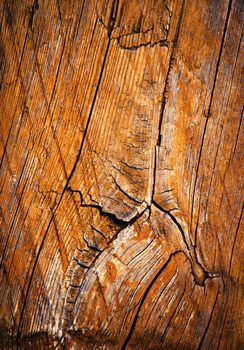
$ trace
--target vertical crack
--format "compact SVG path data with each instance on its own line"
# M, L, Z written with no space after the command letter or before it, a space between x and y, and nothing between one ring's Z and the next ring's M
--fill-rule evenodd
M221 41L219 53L217 61L216 68L214 76L214 80L212 89L210 97L210 100L207 113L206 114L206 119L203 131L202 137L199 154L197 166L196 170L196 174L194 183L192 200L191 213L191 229L192 231L193 218L194 204L195 198L195 194L198 177L203 149L206 133L209 118L211 114L211 112L213 100L219 69L221 59L227 31L227 28L229 20L231 10L232 0L230 0L229 3L225 22L224 26L222 39ZM195 230L194 240L194 244L195 244L197 232Z
M200 350L201 349L207 333L209 329L209 328L213 315L217 302L219 294L219 288L218 288L215 300L210 314L208 322L202 337L199 344L197 348L197 350Z
M168 214L179 230L185 246L186 250L186 255L190 262L192 267L192 271L194 278L195 284L202 286L205 280L208 276L208 274L201 265L198 261L196 255L194 247L191 242L189 235L186 235L185 231L177 220L171 212L166 210L159 205L154 199L156 182L156 176L158 157L158 151L161 146L162 140L162 136L161 132L164 114L168 98L167 95L167 89L169 85L169 77L171 73L173 66L175 58L175 53L177 46L179 38L183 18L185 1L183 0L178 21L174 38L172 43L170 56L169 60L169 64L166 76L163 94L163 98L162 107L158 124L158 134L156 143L155 148L154 160L153 177L152 200L151 201L158 209Z
M164 88L163 93L163 98L161 110L159 118L158 127L157 125L158 133L155 147L154 156L153 178L152 195L152 200L153 202L155 191L156 179L156 175L158 156L158 152L160 145L161 147L162 140L162 136L161 132L163 120L164 113L168 98L167 95L167 90L169 83L169 78L171 71L172 70L175 57L175 52L177 45L179 37L181 27L182 23L184 8L185 0L183 0L179 17L178 21L174 38L171 47L171 51L169 60L169 64L165 80ZM169 45L169 49L170 51L170 47Z
M111 34L112 32L114 27L116 18L117 16L119 0L114 0L112 4L112 6L110 16L108 23L107 32L109 40L111 36Z
M173 253L172 252L167 260L158 272L154 277L150 283L147 287L141 299L137 310L132 324L128 333L121 348L121 350L126 350L126 348L130 340L135 329L137 320L138 320L139 314L143 305L145 300L154 284L159 277L163 271L168 265L173 257L179 253L181 251L179 250L178 250Z
M33 25L35 13L38 11L39 7L39 5L38 0L35 0L33 4L30 9L30 16L28 25L31 30L33 31Z
M86 125L83 135L80 147L78 152L77 157L69 176L62 192L59 200L55 209L53 210L52 215L39 247L34 264L33 269L32 269L24 298L22 310L21 310L19 323L17 331L16 344L18 350L20 345L21 339L21 326L23 321L24 313L30 291L30 289L39 258L44 245L45 240L55 216L55 214L69 185L71 179L74 173L78 163L84 146L84 142L89 128L90 123L98 93L101 83L108 54L110 46L111 41L110 37L113 29L118 8L118 4L119 0L114 0L113 3L109 23L110 23L108 33L108 41L103 60L95 92L91 106Z

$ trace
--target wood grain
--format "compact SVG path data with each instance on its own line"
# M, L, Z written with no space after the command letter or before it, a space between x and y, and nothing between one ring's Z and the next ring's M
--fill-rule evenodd
M243 183L243 22L244 10L242 1L148 0L49 0L1 0L0 4L1 22L0 47L0 156L0 227L0 349L209 349L243 349L243 329Z

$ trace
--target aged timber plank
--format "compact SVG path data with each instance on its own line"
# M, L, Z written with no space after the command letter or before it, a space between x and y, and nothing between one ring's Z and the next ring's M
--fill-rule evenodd
M243 157L243 94L241 89L243 66L243 3L239 0L212 1L164 0L69 0L43 0L21 1L1 0L0 5L1 16L0 57L0 101L1 105L0 130L0 207L1 223L0 246L0 349L133 349L240 349L244 341L242 334L243 269L241 263L243 256L243 168L241 164Z

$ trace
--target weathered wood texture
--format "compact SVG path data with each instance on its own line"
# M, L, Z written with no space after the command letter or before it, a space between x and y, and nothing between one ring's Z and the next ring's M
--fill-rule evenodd
M0 349L225 349L243 349L243 302L244 298L243 277L243 149L244 143L242 117L243 109L243 0L34 0L0 0L1 26L0 93L1 108L0 151L1 157L0 198L1 208L0 263Z

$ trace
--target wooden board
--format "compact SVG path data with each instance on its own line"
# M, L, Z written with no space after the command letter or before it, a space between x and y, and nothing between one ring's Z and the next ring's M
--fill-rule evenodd
M241 349L244 343L243 334L243 198L243 51L243 1L147 0L49 0L21 1L1 0L0 4L1 22L0 51L0 156L0 228L0 349L219 349Z

